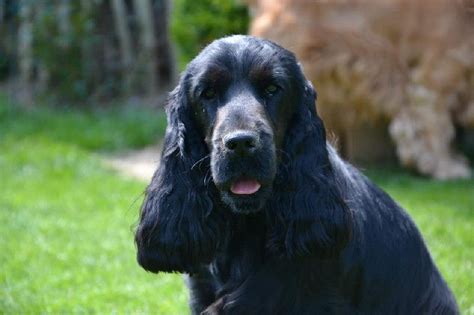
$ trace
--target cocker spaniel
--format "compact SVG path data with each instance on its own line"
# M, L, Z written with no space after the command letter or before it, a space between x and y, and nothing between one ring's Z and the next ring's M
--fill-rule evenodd
M168 123L160 164L147 190L136 234L138 264L150 272L181 272L187 274L187 282L190 292L190 307L194 314L458 314L456 300L436 267L417 228L406 212L387 195L353 167L340 159L334 149L327 143L324 126L315 109L316 94L292 53L270 41L239 35L217 40L204 49L188 66L182 75L179 84L169 96L167 107Z

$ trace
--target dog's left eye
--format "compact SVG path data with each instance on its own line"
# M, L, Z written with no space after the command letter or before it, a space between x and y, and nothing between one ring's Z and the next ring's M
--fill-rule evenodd
M278 90L279 89L277 85L273 84L270 84L266 86L265 91L268 95L272 95L275 94Z
M212 88L208 88L204 90L201 95L204 99L210 100L214 98L216 95L216 91Z

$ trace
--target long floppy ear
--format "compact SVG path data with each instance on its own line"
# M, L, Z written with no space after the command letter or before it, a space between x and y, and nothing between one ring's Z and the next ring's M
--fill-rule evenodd
M170 95L167 106L168 125L164 141L160 164L147 190L144 202L142 206L139 225L136 231L135 239L138 251L137 260L142 267L152 272L165 271L191 272L200 264L210 262L216 250L220 232L217 214L214 208L213 196L215 188L206 178L209 168L207 158L207 149L192 117L192 111L188 104L184 86L186 80L182 78L181 82Z
M301 92L303 96L290 122L285 140L284 151L274 186L275 195L270 205L269 218L273 226L268 246L272 250L285 256L324 255L330 255L337 254L346 243L350 234L350 212L338 189L326 145L326 137L323 123L316 113L315 104L316 94L310 82L303 78L306 83Z

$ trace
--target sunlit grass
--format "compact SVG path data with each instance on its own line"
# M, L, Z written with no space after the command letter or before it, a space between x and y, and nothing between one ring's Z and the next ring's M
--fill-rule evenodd
M103 165L96 152L136 147L156 142L165 129L163 113L134 109L106 110L91 112L61 111L46 109L25 113L0 104L0 260L0 313L15 314L62 313L187 314L187 294L179 275L154 275L144 272L136 263L132 232L145 184L120 176ZM464 313L474 314L474 180L437 182L413 176L399 170L371 169L368 174L406 208L420 227L435 260L455 294Z
M187 312L187 297L179 275L154 275L145 273L136 263L132 232L145 183L126 179L107 169L91 149L114 149L137 146L156 141L156 137L163 132L164 121L163 114L140 110L130 114L128 110L88 113L44 111L29 113L24 113L1 108L0 113L0 222L1 229L0 258L0 313L18 314L61 313L129 313L182 314Z

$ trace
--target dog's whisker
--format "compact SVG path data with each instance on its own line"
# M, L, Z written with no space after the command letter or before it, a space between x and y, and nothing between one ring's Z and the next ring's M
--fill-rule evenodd
M204 185L208 185L211 181L212 176L211 175L211 170L209 169L206 173L204 177L204 181L203 179Z
M211 154L207 154L207 155L197 161L192 165L191 170L193 170L195 166L196 166L208 158L210 158Z

